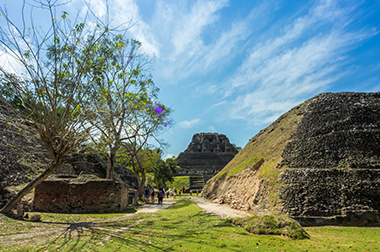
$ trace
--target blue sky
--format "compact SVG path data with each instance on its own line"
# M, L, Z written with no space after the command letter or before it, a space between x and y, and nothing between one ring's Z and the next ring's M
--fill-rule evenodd
M227 135L231 142L243 147L256 134L294 106L322 92L341 92L345 91L380 92L380 1L295 1L267 0L263 1L193 0L111 0L109 4L109 16L114 25L132 20L137 23L129 30L129 36L142 42L144 51L155 56L152 73L155 83L160 89L159 100L174 110L172 117L176 123L159 137L171 145L165 151L165 155L177 155L186 148L195 132L215 132ZM74 0L63 8L70 13L82 12L86 9L83 0ZM105 0L90 0L90 7L100 17L105 14ZM11 14L20 12L19 1L3 0Z

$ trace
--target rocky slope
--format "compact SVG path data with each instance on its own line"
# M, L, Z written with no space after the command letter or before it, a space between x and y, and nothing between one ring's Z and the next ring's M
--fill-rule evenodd
M43 172L49 165L51 161L49 153L38 137L37 132L30 126L23 124L18 124L17 128L14 123L20 120L16 113L9 107L0 101L0 207L10 197L9 192L4 188L20 185L29 182ZM55 174L77 175L82 174L93 174L100 178L105 178L107 163L97 154L88 154L83 151L71 155L67 160L67 162L58 168ZM125 182L130 188L137 188L137 180L133 172L120 166L116 166L115 169L114 179Z
M292 216L330 216L347 214L351 211L372 210L380 210L380 165L380 93L326 93L317 96L292 109L254 137L249 142L224 169L206 184L202 195L220 202L229 203L235 208L248 210L284 212Z
M18 119L17 114L10 108L0 101L0 188L2 189L9 186L22 184L28 182L37 175L41 173L50 163L50 157L48 151L44 148L43 144L38 138L37 133L31 126L21 125L17 127L13 125Z

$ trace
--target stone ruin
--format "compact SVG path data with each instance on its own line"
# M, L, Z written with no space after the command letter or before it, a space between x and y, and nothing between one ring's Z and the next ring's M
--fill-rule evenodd
M112 180L105 179L107 166L106 162L103 160L99 154L87 154L83 152L73 154L67 158L66 163L58 167L54 174L49 177L36 187L34 201L34 208L39 211L80 213L89 212L116 212L124 210L130 205L137 203L137 180L133 172L116 164Z
M180 167L177 171L177 175L189 176L200 175L203 177L190 177L190 189L197 189L201 190L206 182L224 168L224 167L236 154L238 152L225 135L216 133L198 133L193 136L191 142L185 151L180 153L177 158L177 162Z
M377 214L380 209L380 93L326 93L318 95L297 106L281 116L277 120L254 137L249 142L238 154L238 159L233 159L225 168L223 176L215 177L206 184L202 195L215 201L227 203L235 208L260 212L273 211L286 214L306 224L320 224L346 222L356 218L370 222L378 220ZM239 166L240 172L228 176L228 171Z
M86 213L91 212L95 213L114 212L118 212L124 210L128 207L128 186L124 183L119 182L107 179L101 179L93 175L74 176L72 175L58 175L56 176L50 177L37 186L35 190L34 207L36 211L56 212L67 213Z

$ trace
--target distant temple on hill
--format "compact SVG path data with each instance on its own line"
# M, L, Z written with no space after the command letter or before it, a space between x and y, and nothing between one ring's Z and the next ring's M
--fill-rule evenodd
M238 152L225 135L216 133L198 133L193 136L191 142L185 151L180 153L177 159L178 164L181 168L176 171L178 175L188 176L201 175L204 176L200 178L190 177L190 189L202 189L204 184L212 177L222 170L234 157ZM194 187L195 183L198 185Z

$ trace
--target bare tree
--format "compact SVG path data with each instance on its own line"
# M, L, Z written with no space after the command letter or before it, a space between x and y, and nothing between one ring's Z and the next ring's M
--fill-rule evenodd
M141 132L141 130L130 130L136 124L146 120L148 114L157 125L164 123L162 118L167 117L168 110L159 114L155 111L149 96L153 96L156 89L149 73L149 68L150 59L146 54L140 53L139 49L141 45L137 40L125 39L122 34L112 37L110 36L102 38L100 46L93 52L94 56L94 71L91 73L96 76L94 85L95 89L92 95L94 100L98 100L97 106L97 110L108 111L98 115L97 120L90 122L95 129L90 135L93 145L97 151L102 153L107 159L108 165L106 178L111 179L116 159L116 155L119 149L125 141L136 138ZM157 128L156 126L153 130L145 133L148 135L152 134Z
M9 212L21 198L56 170L59 165L63 163L66 155L86 140L92 126L88 121L96 119L97 106L88 94L96 77L92 72L93 59L91 53L99 44L102 38L111 32L107 25L97 22L96 17L92 17L97 25L87 25L91 14L87 14L80 22L78 16L71 22L68 12L56 13L60 5L58 0L35 0L29 6L31 10L29 23L26 22L24 11L28 3L24 0L21 17L23 25L19 27L11 20L5 8L0 7L0 13L3 23L0 28L0 50L9 56L22 68L21 72L13 72L4 66L0 66L0 71L3 76L1 85L9 84L20 101L19 106L15 107L22 118L29 124L36 128L40 137L50 154L52 161L51 166L19 192L0 212L4 213ZM35 25L33 19L33 10L46 10L49 26L45 29ZM13 69L18 68L14 64Z
M127 125L124 129L123 135L125 140L122 142L125 152L129 155L133 170L138 181L138 192L139 198L142 198L146 179L146 167L140 162L138 154L147 143L149 139L154 139L164 148L164 143L156 137L169 123L168 118L172 110L161 104L150 104L151 108L152 109L140 110L131 117Z

